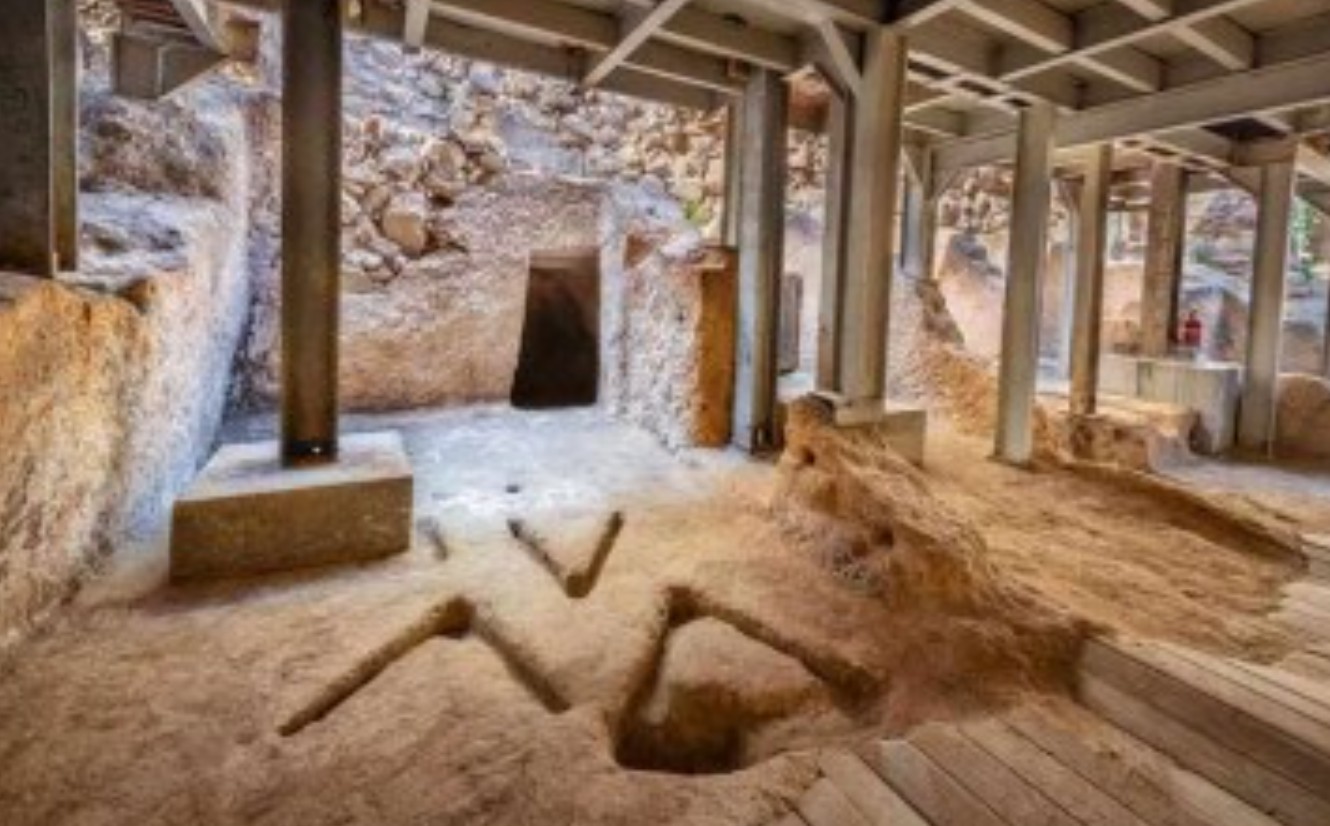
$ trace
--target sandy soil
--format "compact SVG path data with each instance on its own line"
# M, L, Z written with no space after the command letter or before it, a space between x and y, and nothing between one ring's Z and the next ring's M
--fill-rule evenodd
M1144 633L1195 635L1209 647L1273 653L1280 636L1260 619L1293 566L1247 554L1204 525L1181 521L1156 502L1062 472L1024 473L986 462L981 442L945 435L931 447L931 471L917 475L880 450L839 452L838 438L816 429L780 469L726 453L668 453L648 436L588 412L557 415L478 409L351 422L354 428L401 426L417 471L418 540L409 554L375 565L238 584L167 589L161 549L129 553L52 628L0 665L0 821L9 824L433 823L460 824L760 824L786 808L816 775L806 747L896 731L923 719L959 715L1065 679L1079 627L1068 612ZM837 485L823 486L823 459L841 462Z
M82 596L56 627L16 652L0 678L0 818L6 823L634 823L743 824L764 822L811 781L814 766L798 747L901 727L916 718L970 709L1028 682L966 680L967 662L922 656L949 634L945 610L910 638L880 596L846 582L782 533L767 511L775 470L725 453L669 454L646 435L587 413L549 415L480 410L352 422L353 427L400 425L416 465L419 538L411 553L381 564L245 584L166 589L161 549L119 555L119 568ZM601 563L597 550L616 514L621 522ZM912 677L902 661L931 661ZM725 676L749 671L759 679L736 682Z
M1231 461L1199 461L1168 468L1168 476L1190 486L1203 490L1241 496L1270 511L1273 517L1297 525L1307 532L1330 534L1330 463L1282 463L1278 465Z
M1285 653L1292 643L1288 631L1265 616L1278 607L1281 586L1301 575L1301 563L1256 535L1212 513L1199 512L1160 489L1113 483L1109 478L1090 478L1072 469L1043 466L1031 472L989 461L989 441L938 428L930 439L930 475L941 498L973 519L987 539L993 562L1007 574L1053 602L1101 626L1143 636L1165 638L1219 652L1271 659Z

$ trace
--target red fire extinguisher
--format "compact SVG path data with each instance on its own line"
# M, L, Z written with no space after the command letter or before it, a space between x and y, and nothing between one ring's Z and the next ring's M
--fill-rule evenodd
M1202 343L1203 333L1203 325L1196 310L1190 310L1182 326L1181 342L1184 347L1191 349L1199 349Z

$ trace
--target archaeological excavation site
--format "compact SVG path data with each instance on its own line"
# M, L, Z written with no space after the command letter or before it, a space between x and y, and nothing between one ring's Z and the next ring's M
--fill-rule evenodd
M0 44L0 826L1330 826L1330 0L4 0Z

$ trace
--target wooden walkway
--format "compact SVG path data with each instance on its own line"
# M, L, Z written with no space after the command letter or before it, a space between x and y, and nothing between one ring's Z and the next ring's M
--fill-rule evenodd
M1278 617L1313 638L1311 645L1271 667L1209 655L1166 643L1096 640L1088 644L1081 662L1077 702L1056 699L1034 702L986 719L923 726L902 739L877 741L856 751L832 750L818 756L822 777L775 826L1241 826L1330 826L1330 582L1310 580L1290 585Z

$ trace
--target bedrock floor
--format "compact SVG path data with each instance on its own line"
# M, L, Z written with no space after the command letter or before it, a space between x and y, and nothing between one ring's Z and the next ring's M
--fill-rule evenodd
M542 414L487 408L348 419L350 429L401 428L416 469L417 541L409 554L378 564L249 582L167 589L160 550L127 551L48 631L16 651L0 670L0 818L4 823L585 823L755 824L785 813L819 777L819 757L833 744L883 742L923 719L971 718L1006 700L967 683L962 663L952 672L916 670L921 650L898 645L906 631L888 604L845 583L821 558L785 537L767 508L777 469L728 452L667 452L645 434L588 410ZM1114 516L1124 492L1106 483L1039 474L1023 480L1076 496L1003 497L1014 481L1004 469L981 464L984 446L943 432L928 479L988 535L998 562L1029 566L997 511L1039 527L1039 552L1052 554L1086 536L1166 530L1191 542L1190 553L1216 557L1221 576L1192 575L1185 599L1214 607L1234 634L1213 636L1211 648L1281 657L1299 649L1298 631L1272 617L1295 564L1244 554L1238 544L1138 502ZM1132 540L1122 566L1087 577L1084 558L1057 565L1032 587L1071 612L1131 592L1106 574L1167 578L1166 561L1147 564L1143 541ZM945 624L924 639L934 663L947 661ZM236 423L231 438L265 437L266 421Z

